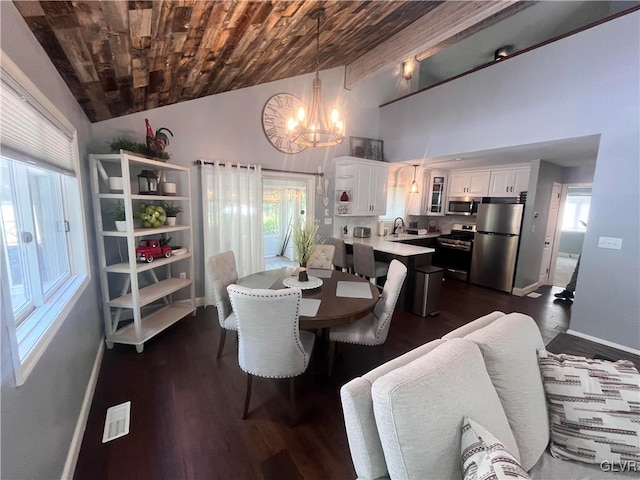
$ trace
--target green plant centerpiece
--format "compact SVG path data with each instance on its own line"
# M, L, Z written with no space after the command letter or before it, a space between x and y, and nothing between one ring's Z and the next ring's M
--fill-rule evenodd
M301 219L296 222L293 228L293 236L294 248L297 260L302 268L299 272L298 279L302 282L308 281L308 275L306 269L306 265L312 254L314 247L318 225L314 223L310 223Z

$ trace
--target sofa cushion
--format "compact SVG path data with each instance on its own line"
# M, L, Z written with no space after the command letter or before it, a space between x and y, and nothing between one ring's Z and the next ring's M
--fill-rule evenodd
M590 463L635 461L640 465L640 376L631 362L623 360L612 362L562 354L557 355L543 350L538 355L548 403L551 428L551 452L556 458L577 460Z
M479 349L474 343L464 339L451 339L419 358L380 377L373 383L372 393L375 418L390 476L394 479L440 479L461 478L462 474L457 453L460 449L462 424L465 416L474 418L492 432L519 459L516 443L498 397L487 372Z
M588 464L575 461L558 459L553 457L548 448L533 468L527 472L533 480L624 480L628 478L638 480L638 474L637 465L630 462L623 465L619 464Z
M450 332L442 337L444 340L455 338L462 338L469 334L490 324L497 319L505 315L502 311L495 311L494 312L478 318Z
M520 464L499 440L483 427L469 418L465 418L462 429L461 452L461 465L464 480L493 479L530 479Z
M549 439L549 428L546 401L536 353L538 349L544 349L544 343L537 326L531 317L518 313L512 313L501 317L485 327L464 337L478 345L482 353L487 370L505 411L516 441L522 465L527 471L534 466L548 445Z
M371 387L374 381L383 375L418 358L434 349L445 341L443 340L435 340L412 350L403 355L385 363L361 377L357 377L343 386L340 391L343 411L349 446L354 466L359 479L372 479L388 476L388 473L383 451L375 421L371 393Z

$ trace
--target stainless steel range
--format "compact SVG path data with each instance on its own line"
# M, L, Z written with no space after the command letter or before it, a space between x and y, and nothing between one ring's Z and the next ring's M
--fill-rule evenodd
M453 224L452 229L450 234L440 235L437 239L436 251L433 258L432 263L437 266L442 267L446 276L456 278L468 282L471 265L475 228L475 224Z

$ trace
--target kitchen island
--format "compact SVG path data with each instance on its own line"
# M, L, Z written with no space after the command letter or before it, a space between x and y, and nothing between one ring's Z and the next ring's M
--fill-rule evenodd
M439 233L429 233L424 235L406 234L379 236L374 236L366 238L348 237L342 237L349 251L354 243L369 245L373 247L376 260L391 262L394 258L406 265L408 270L406 280L401 292L397 305L402 307L407 311L411 311L413 302L413 293L415 286L415 268L431 264L431 259L435 249L431 247L417 245L414 243L427 244L434 244Z

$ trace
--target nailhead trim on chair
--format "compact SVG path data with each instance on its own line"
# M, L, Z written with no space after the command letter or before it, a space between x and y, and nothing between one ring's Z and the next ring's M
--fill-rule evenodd
M296 328L299 329L299 301L297 302L296 315L297 320L294 324L294 337L296 341L296 345L302 354L305 360L304 363L304 369L297 373L287 376L283 375L273 376L267 376L262 374L258 374L241 368L243 371L252 375L264 378L292 378L303 374L306 370L308 366L309 358L299 341L299 335L295 335ZM275 298L292 296L293 288L286 288L278 291L278 295L268 297L264 295L254 295L249 292L236 292L239 294L245 296L269 298L271 299ZM234 311L236 310L232 299L231 301ZM240 340L240 331L238 328L238 340ZM280 294L280 292L284 292L284 294Z

